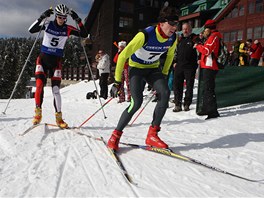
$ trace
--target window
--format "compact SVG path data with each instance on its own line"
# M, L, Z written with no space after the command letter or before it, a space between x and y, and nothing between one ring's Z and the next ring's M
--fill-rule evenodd
M253 14L254 12L254 5L255 7L254 2L250 2L248 6L248 12L249 14Z
M225 6L228 2L228 0L221 0L220 4L221 6Z
M234 31L232 33L231 31L230 38L230 42L236 41L237 40L236 37L237 33L238 32Z
M263 10L263 0L256 0L256 13L262 12Z
M142 21L144 20L144 16L143 13L139 13L139 20Z
M224 42L229 42L229 39L230 33L228 32L223 34Z
M243 40L243 30L239 30L237 33L237 40Z
M152 6L152 0L145 0L145 6Z
M134 12L134 8L133 3L122 1L120 2L120 6L119 10L122 12L133 13Z
M154 6L155 8L159 8L159 1L157 0L154 1Z
M259 27L255 27L254 30L254 39L258 39L261 38L261 26L257 26Z
M234 16L235 17L239 16L238 15L238 7L236 6L232 11L232 15L231 13L233 19Z
M120 17L119 23L119 27L132 27L133 25L133 19L128 17Z
M247 39L252 39L253 28L248 28L247 31Z
M239 10L239 16L243 16L244 14L244 5L240 5Z
M192 28L194 27L193 24L193 20L189 20L188 22Z
M227 18L231 18L232 14L231 16L231 12L225 17Z
M198 28L199 26L199 20L197 19L195 19L194 24L194 28Z
M188 15L188 9L184 9L186 10L182 10L182 16Z
M199 7L200 11L205 10L206 10L206 4L201 4Z
M140 5L143 6L145 5L145 0L140 0Z

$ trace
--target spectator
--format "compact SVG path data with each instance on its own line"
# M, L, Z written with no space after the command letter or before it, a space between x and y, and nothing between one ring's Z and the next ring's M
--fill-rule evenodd
M108 95L108 77L110 73L110 60L109 55L104 52L104 50L99 50L96 56L97 62L98 60L97 68L99 71L99 77L100 93L99 97L101 97L105 99L107 99Z
M249 38L246 42L242 42L239 47L239 51L240 55L239 59L240 61L240 66L247 66L249 62L249 48L252 42L251 38L250 40Z
M222 36L216 29L216 24L215 20L214 20L208 19L203 27L207 28L204 30L204 34L207 39L204 44L205 45L199 44L195 44L194 46L201 54L201 60L200 65L203 78L202 78L204 86L202 87L204 88L203 92L202 111L198 114L201 115L208 115L207 119L216 118L220 116L217 110L217 104L215 92L215 81L216 75L219 69L218 66L217 62L218 54L220 43L220 38L222 38Z
M253 44L250 47L250 53L249 51L250 57L250 61L249 65L252 66L258 66L259 64L259 62L263 52L263 48L261 44L258 40L255 40Z
M240 55L239 48L241 43L240 41L236 41L234 44L233 48L233 52L232 57L231 66L239 66L239 59Z
M175 107L172 112L177 112L182 111L183 87L184 89L184 79L186 82L186 88L183 106L184 106L184 111L190 111L190 106L192 102L193 96L193 90L196 70L198 66L197 63L197 53L195 48L193 48L195 39L199 37L192 33L192 26L188 23L183 23L182 28L182 34L180 38L177 46L176 55L176 60L174 66L174 97Z
M124 69L122 73L122 77L121 81L119 97L119 103L121 103L125 101L125 92L124 85L126 81L127 91L127 101L130 102L131 98L130 90L129 79L129 68L128 63L126 60L124 67ZM118 57L119 55L123 50L126 46L126 41L121 41L119 42L118 43L118 51L115 56L113 61L115 62L113 63L117 63Z

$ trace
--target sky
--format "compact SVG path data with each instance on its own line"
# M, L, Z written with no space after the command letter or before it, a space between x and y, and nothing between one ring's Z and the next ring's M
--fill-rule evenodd
M28 31L28 29L33 22L46 10L52 6L54 10L57 4L64 4L76 11L83 20L87 17L93 2L93 0L47 0L43 1L35 0L0 0L0 11L1 15L0 26L0 37L27 37L32 36ZM75 24L69 16L68 18L68 24ZM49 18L54 20L54 15Z
M117 124L119 117L124 109L128 106L128 102L118 103L118 99L111 100L104 108L106 120L102 111L95 113L101 106L98 99L86 100L86 94L96 89L93 82L82 81L76 84L61 88L63 118L71 126L80 126L89 116L93 117L83 125L80 130L62 130L56 127L40 125L23 136L18 135L31 126L34 112L34 99L12 99L5 113L0 115L0 197L264 197L264 184L250 182L197 165L159 154L148 151L121 145L118 154L129 175L137 185L129 184L122 175L118 167L102 141L98 141L76 133L79 132L96 137L102 137L107 141ZM166 142L173 151L193 158L207 164L231 173L252 179L264 180L264 131L263 127L264 107L264 101L223 108L218 110L222 117L205 121L205 116L197 116L195 112L195 104L197 92L197 82L195 82L194 97L194 102L190 107L191 111L174 113L172 102L167 110L161 125L160 138ZM143 145L146 137L156 103L150 102L131 127L125 127L121 141ZM54 124L55 120L52 91L50 87L46 87L42 110L43 116L42 122ZM145 90L142 108L148 101L152 93ZM0 99L0 109L2 113L7 104L7 99ZM107 100L102 99L102 103L106 102Z

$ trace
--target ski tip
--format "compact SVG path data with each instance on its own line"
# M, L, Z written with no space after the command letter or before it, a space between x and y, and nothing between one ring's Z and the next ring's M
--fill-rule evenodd
M131 178L132 177L128 176L127 179L129 183L133 185L138 186L138 183L134 182Z

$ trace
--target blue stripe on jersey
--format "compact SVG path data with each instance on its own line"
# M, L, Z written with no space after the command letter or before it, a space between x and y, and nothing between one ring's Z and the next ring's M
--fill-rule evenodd
M53 55L61 57L63 56L63 49L54 48L50 48L43 45L41 47L41 52L43 52L47 54Z

